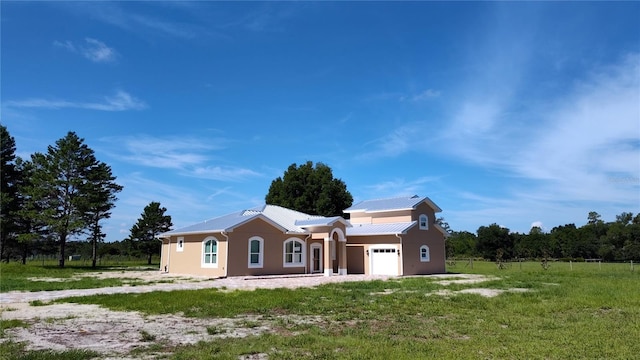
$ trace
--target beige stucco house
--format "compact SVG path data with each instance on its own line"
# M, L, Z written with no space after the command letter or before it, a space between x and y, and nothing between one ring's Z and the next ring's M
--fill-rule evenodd
M288 274L323 274L327 276L352 274L407 275L445 273L445 243L446 231L435 222L435 214L442 210L427 197L406 197L363 201L345 210L351 218L314 216L274 205L266 205L230 214L162 234L161 269L169 273L203 275L213 277Z

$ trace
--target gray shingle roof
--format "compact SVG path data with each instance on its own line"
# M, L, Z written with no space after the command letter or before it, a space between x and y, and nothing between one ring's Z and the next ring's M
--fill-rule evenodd
M423 202L427 202L428 205L433 208L435 212L443 211L427 197L420 197L416 195L408 197L401 197L382 199L368 200L362 201L344 210L345 213L362 212L370 213L375 212L379 212L399 210L408 210L415 209L416 206Z
M387 235L404 234L410 229L417 224L416 220L411 222L404 222L381 224L352 224L352 227L348 227L346 230L346 237L353 236L380 235Z

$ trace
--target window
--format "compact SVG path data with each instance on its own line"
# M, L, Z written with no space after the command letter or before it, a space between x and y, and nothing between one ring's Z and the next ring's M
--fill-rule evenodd
M420 247L420 261L423 262L429 262L430 260L430 254L429 247L426 245L424 245Z
M284 242L284 256L283 267L297 267L305 265L305 260L304 243L298 239L293 238Z
M216 238L212 237L206 237L203 242L203 248L202 267L208 267L217 268L217 247L218 243Z
M249 239L248 248L248 268L262 268L263 266L264 240L260 237L254 236Z
M419 217L419 228L422 230L428 230L429 226L428 220L428 216L424 214L421 214Z
M184 248L184 237L178 237L177 240L177 244L176 251L179 252L183 252Z

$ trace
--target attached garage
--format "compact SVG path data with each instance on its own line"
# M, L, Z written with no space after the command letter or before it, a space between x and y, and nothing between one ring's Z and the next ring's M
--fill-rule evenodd
M399 275L399 258L396 247L392 245L387 246L377 245L379 246L369 248L370 254L370 267L372 275Z

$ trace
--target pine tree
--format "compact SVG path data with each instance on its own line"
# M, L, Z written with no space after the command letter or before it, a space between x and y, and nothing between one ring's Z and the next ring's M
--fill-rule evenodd
M138 249L147 255L148 265L151 265L152 256L160 251L160 244L156 236L161 233L169 231L172 227L171 216L165 214L167 209L160 206L160 202L152 202L146 206L136 224L134 224L130 231L131 232L130 239L136 242Z
M15 162L16 158L15 152L16 148L14 139L9 133L6 127L0 125L0 172L1 176L0 191L0 259L8 260L8 248L15 244L16 236L16 230L15 226L17 213L19 209L19 205L17 197L17 184L19 180L20 173L16 170Z
M89 240L92 246L92 268L96 267L98 244L104 240L105 235L101 230L101 226L100 221L111 217L111 210L115 205L117 199L115 194L121 191L123 187L115 183L115 178L112 174L111 168L106 163L99 163L90 170L84 189L87 195L85 199L84 207L83 211L89 232Z
M32 174L29 184L24 188L25 196L25 212L30 222L36 226L42 226L46 236L54 238L59 247L59 266L64 268L65 260L65 248L68 238L80 234L88 228L88 214L91 208L96 211L98 199L92 192L96 189L95 184L101 181L111 184L107 188L117 188L109 171L104 178L100 178L100 171L104 169L104 165L95 158L94 151L87 146L74 132L69 132L65 137L58 140L54 146L49 146L46 154L36 153L31 156Z

